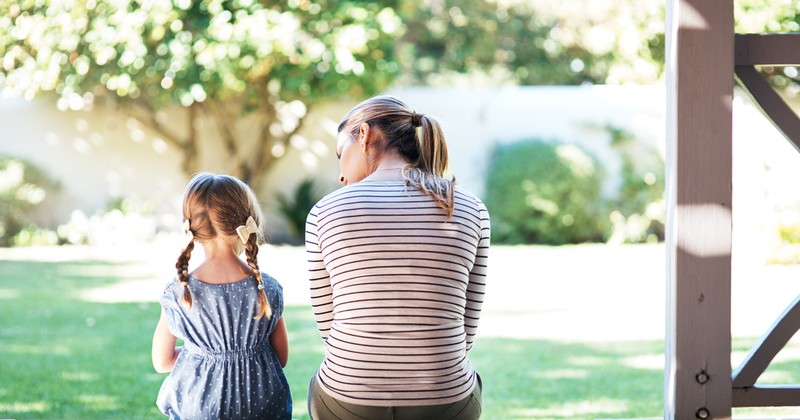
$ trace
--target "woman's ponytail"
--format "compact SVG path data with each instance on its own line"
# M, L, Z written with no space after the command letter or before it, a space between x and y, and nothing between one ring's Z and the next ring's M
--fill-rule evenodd
M416 121L420 121L416 126L419 148L419 160L416 166L425 172L429 173L438 177L443 177L448 165L448 152L446 143L444 139L444 134L438 122L434 119L423 114L412 113L412 124Z
M448 152L443 131L439 123L431 117L411 111L410 123L415 126L415 135L419 151L417 162L404 170L403 174L406 184L416 186L424 193L432 196L438 206L445 210L448 218L452 217L454 206L454 189L455 179L445 179L444 175L448 166Z

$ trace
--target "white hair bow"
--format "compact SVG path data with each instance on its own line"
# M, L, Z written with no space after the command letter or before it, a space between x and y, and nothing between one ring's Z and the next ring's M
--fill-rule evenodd
M236 228L236 231L243 244L246 244L248 240L250 235L258 232L258 227L255 221L251 215L247 220L245 224Z

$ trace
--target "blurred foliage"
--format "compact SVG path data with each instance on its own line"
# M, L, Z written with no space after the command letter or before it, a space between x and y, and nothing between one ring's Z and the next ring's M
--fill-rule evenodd
M505 84L540 85L595 83L653 83L663 75L664 49L664 3L650 0L600 1L504 0L436 0L428 2L410 2L397 9L407 28L397 47L403 84L449 85L460 82L468 86Z
M313 207L322 197L318 190L316 182L311 178L307 178L298 183L291 197L281 193L277 194L278 210L287 222L289 228L289 232L298 243L302 243L304 236L306 218Z
M188 176L198 170L202 133L197 123L202 118L213 122L208 127L217 130L225 153L220 160L230 165L226 170L256 187L275 159L283 156L311 106L344 95L365 97L385 89L399 70L394 58L393 44L402 31L402 23L393 9L395 2L376 3L329 0L321 3L302 0L283 2L240 0L173 1L169 0L79 0L64 2L25 0L18 2L0 1L0 88L28 99L49 91L58 95L57 106L63 110L87 109L100 100L110 100L183 153L183 170ZM185 122L177 122L162 111L171 106L184 107ZM249 130L242 130L238 123L251 116Z
M519 142L497 145L491 153L485 195L485 202L492 217L493 242L511 244L547 244L556 245L589 242L604 242L610 234L610 226L601 195L601 189L604 173L597 161L585 151L574 145L532 140L524 140Z
M601 187L609 171L588 153L575 145L537 140L528 140L496 146L491 157L485 200L493 218L493 240L498 243L555 245L585 242L634 243L663 241L664 237L665 211L664 204L664 162L659 151L627 130L612 126L603 127L610 137L610 149L620 158L619 182L612 193L603 195Z
M158 225L157 219L153 212L153 203L149 201L142 201L132 197L113 198L108 201L105 208L92 215L88 215L77 209L72 212L68 222L59 226L56 231L60 243L67 244L115 245L121 243L140 243L150 241L157 235Z
M610 146L618 155L622 162L620 174L621 184L616 197L610 204L612 209L610 217L615 229L609 242L622 243L658 242L664 240L665 212L664 189L665 181L665 163L658 150L643 141L639 141L631 132L617 127L609 126L605 127L611 138Z
M20 241L25 242L27 238L34 238L38 231L32 219L32 211L43 203L49 195L55 193L60 189L60 185L46 174L42 169L23 159L5 156L0 156L0 246L8 246L16 243L14 238L22 233Z
M790 224L788 223L779 224L778 230L779 238L783 244L800 245L800 223L795 222Z

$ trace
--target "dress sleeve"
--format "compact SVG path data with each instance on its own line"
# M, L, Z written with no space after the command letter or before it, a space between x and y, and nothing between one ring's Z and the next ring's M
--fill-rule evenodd
M318 218L319 207L315 206L309 214L306 221L305 240L308 264L310 283L310 293L311 303L317 325L323 340L327 340L333 318L332 288L329 274L324 264L320 241L320 237L317 224Z
M467 298L465 316L466 350L471 351L477 331L482 305L484 301L486 284L488 261L488 255L490 243L490 220L488 212L483 203L479 202L479 212L481 231L481 236L478 243L476 258L472 269L469 275L469 280L466 297Z
M271 290L268 296L269 303L272 311L272 316L271 321L273 324L277 324L277 320L283 315L284 309L284 294L283 287L278 280L263 272L262 273L262 279L269 282L269 286Z
M160 297L160 304L164 310L170 332L177 337L183 338L183 335L177 320L182 318L179 300L182 296L176 292L176 285L178 282L176 278L174 278L167 283ZM182 294L182 289L180 291Z

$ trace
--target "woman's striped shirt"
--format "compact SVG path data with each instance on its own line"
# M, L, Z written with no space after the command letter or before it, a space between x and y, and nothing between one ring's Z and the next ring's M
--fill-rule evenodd
M399 181L363 181L337 190L319 201L309 214L306 227L306 244L309 262L311 302L318 326L325 343L325 357L317 374L319 383L328 394L344 402L372 406L419 406L451 403L465 398L474 388L477 377L466 355L474 342L484 295L490 234L489 216L483 202L466 191L456 188L454 213L450 220L431 197Z

